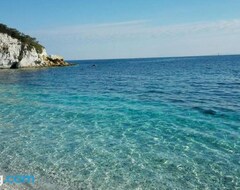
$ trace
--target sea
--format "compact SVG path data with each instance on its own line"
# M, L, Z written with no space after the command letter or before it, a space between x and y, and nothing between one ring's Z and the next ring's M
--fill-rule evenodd
M74 65L68 67L0 70L0 175L30 175L35 177L34 184L26 184L26 189L48 189L75 190L82 189L123 190L139 189L147 190L156 189L163 190L224 189L229 190L240 189L240 56L217 56L160 58L68 61Z

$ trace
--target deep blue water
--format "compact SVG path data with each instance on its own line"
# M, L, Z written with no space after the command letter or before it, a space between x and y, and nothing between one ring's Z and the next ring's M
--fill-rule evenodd
M240 189L240 56L218 56L216 57L197 57L113 60L75 61L76 65L70 67L12 70L0 70L0 171L9 174L30 174L35 176L35 188L46 189L181 189Z

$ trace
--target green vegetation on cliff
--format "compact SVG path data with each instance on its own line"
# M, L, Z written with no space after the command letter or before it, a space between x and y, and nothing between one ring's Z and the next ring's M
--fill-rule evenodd
M28 35L26 35L13 28L9 28L7 25L3 24L0 23L0 33L2 33L7 34L13 38L17 39L23 43L23 45L27 45L26 46L30 51L33 48L35 48L38 53L42 53L42 51L44 47L41 45L39 43L36 39L36 38L31 37Z

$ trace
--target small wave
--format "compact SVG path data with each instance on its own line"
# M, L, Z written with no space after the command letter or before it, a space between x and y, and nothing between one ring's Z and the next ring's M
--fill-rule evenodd
M146 91L146 93L150 93L163 94L164 92L163 91L155 90L150 90Z
M192 108L206 115L216 115L217 113L215 110L211 109L206 109L199 107L194 107Z
M169 99L171 102L176 103L185 103L185 101L180 99Z

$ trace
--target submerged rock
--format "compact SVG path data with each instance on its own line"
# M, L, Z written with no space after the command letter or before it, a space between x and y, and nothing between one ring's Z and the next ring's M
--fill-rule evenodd
M4 27L5 30L0 30L0 68L7 68L5 69L13 68L17 68L38 67L61 66L65 66L69 65L69 64L65 62L63 57L54 55L48 55L45 48L39 44L35 41L30 41L35 39L23 34L14 29L10 29L5 26L5 25L0 24L1 27ZM14 35L11 33L12 30L16 32L20 36ZM8 29L9 29L10 32L8 32Z

